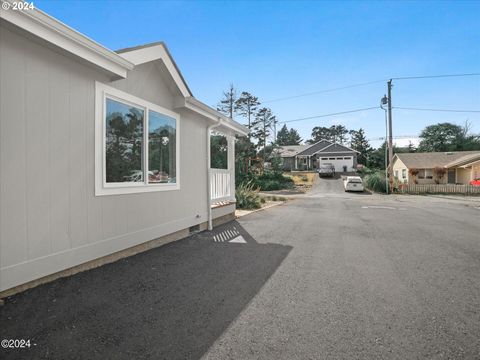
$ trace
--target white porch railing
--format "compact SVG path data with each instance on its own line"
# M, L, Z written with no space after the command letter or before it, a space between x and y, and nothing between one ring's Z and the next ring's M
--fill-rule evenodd
M233 175L231 171L226 169L211 169L211 198L212 202L229 201L234 197L233 190L234 185L233 182Z

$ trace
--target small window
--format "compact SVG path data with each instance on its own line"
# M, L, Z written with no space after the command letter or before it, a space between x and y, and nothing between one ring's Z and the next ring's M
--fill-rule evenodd
M398 170L395 170L394 173L394 177L397 178L398 178Z
M328 158L321 158L321 160L328 160Z
M149 127L148 164L149 168L148 173L148 183L176 183L176 132L175 119L160 113L150 110L149 113Z
M350 157L344 157L345 160L350 160L352 158Z
M425 179L433 179L433 170L431 169L425 169Z
M335 157L331 157L331 158L328 159L330 160L335 160Z
M339 160L343 160L343 157L338 157L335 159Z
M418 175L418 179L425 179L425 169L419 169Z
M402 169L402 178L405 179L407 178L407 170L406 169Z
M307 164L307 158L303 158L303 163L306 164Z

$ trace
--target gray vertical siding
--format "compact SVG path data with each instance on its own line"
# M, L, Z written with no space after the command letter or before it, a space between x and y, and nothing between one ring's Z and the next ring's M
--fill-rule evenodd
M94 113L95 81L100 81L171 110L174 94L168 76L157 62L140 66L130 73L128 79L108 83L105 75L20 35L10 29L0 26L0 102L0 291L49 274L205 221L207 213L206 184L206 122L185 111L180 112L180 190L94 197L94 147L95 122Z

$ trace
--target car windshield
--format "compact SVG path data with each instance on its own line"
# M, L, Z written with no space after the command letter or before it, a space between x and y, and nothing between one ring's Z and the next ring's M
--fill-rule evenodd
M362 183L362 180L360 179L348 179L348 181L347 179L348 183Z

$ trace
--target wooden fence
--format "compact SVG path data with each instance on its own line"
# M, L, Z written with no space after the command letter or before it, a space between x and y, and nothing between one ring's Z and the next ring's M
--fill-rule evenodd
M480 186L479 186L452 184L407 184L403 185L398 188L399 193L410 194L416 194L429 193L433 194L437 193L468 194L476 194L480 195Z

